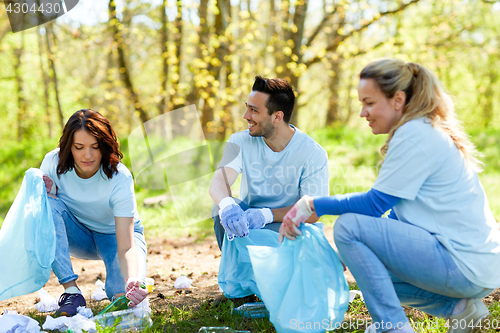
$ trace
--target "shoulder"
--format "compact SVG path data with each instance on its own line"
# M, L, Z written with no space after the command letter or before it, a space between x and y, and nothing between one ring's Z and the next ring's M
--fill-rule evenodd
M300 150L302 152L310 156L327 157L327 154L324 148L311 137L307 134L299 130L298 128L294 127L296 131L295 135L296 139L294 145L294 149Z
M235 133L230 136L229 142L231 142L237 144L241 146L247 144L252 144L250 143L257 141L254 139L259 139L256 137L252 137L249 133L249 129Z
M123 163L119 162L117 165L117 167L118 173L113 175L113 178L118 177L116 178L127 179L133 179L133 177L130 171L129 170Z
M46 154L43 161L46 163L58 164L59 160L59 148L57 148L51 151Z
M420 146L430 146L435 145L441 143L439 142L449 144L451 140L447 134L442 131L435 128L432 124L430 120L424 117L423 117L409 121L396 130L393 139L400 140L407 140L411 142Z

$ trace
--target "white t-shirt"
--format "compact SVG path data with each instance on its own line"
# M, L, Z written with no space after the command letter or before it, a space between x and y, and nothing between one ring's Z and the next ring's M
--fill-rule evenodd
M497 288L500 284L500 231L490 210L487 198L476 172L467 167L464 159L448 135L434 128L428 119L420 118L406 123L398 129L389 144L387 154L373 188L384 193L403 198L393 209L400 220L420 227L435 235L439 241L451 254L458 267L469 280L479 286L487 288Z
M141 224L137 208L134 187L133 177L127 167L119 162L117 166L118 172L110 179L105 175L101 168L95 175L87 179L80 178L73 169L58 177L56 171L59 158L59 147L46 155L40 168L44 174L48 174L58 188L57 195L65 204L78 221L90 229L97 232L109 234L115 233L115 222L114 217L134 217L134 224Z
M272 151L262 137L252 137L247 130L231 135L219 167L224 166L229 167L242 174L240 193L240 198L250 206L259 208L263 207L274 208L286 207L295 204L303 195L318 196L324 196L329 195L328 168L328 159L326 151L310 137L291 125L295 129L295 133L285 148L279 152Z

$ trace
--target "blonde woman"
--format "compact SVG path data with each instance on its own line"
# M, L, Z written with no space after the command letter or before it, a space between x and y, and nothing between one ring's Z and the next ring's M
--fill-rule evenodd
M439 318L449 319L449 332L464 333L487 327L489 312L481 299L500 286L500 233L489 207L488 201L477 174L480 168L475 149L457 120L451 98L444 92L434 74L423 66L394 59L382 59L369 64L361 71L358 92L362 107L360 116L366 118L374 134L389 134L386 144L382 148L385 159L371 191L330 197L302 197L285 216L280 231L280 237L294 239L301 233L297 228L310 214L325 215L340 215L334 225L334 239L343 262L349 268L362 292L373 321L370 332L414 332L401 305L414 307ZM380 218L389 208L393 210L388 218Z

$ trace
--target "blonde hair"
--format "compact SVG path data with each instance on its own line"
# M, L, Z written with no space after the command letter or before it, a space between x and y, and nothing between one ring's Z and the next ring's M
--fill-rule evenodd
M449 135L461 153L467 165L477 172L482 172L482 164L477 157L478 153L456 116L452 99L443 89L438 79L431 71L416 63L406 63L397 59L381 59L370 63L360 72L360 79L374 79L378 87L388 99L394 97L397 91L404 91L406 98L401 119L391 128L386 142L380 152L385 156L389 143L397 129L408 121L422 117L426 117L435 128Z

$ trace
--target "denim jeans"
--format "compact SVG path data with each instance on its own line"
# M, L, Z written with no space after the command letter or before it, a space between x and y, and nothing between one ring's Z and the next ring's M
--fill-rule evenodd
M219 210L218 205L214 205L212 212L212 217L214 221L214 229L219 248L222 251L222 245L225 238L225 230L220 221ZM280 227L281 223L274 222L269 224L265 225L263 229L268 229L277 232L279 232ZM245 211L251 207L244 202L242 200L239 204L241 208Z
M340 216L334 224L334 239L342 260L350 270L363 294L368 309L379 333L402 326L409 322L401 305L413 307L439 318L449 318L456 304L463 298L482 298L494 291L473 284L463 275L448 252L431 233L419 227L397 220L348 213Z
M105 265L106 271L105 290L107 295L110 300L118 293L125 293L125 282L121 270L118 258L116 234L109 234L99 233L91 230L79 222L69 210L61 199L49 197L56 233L56 248L55 259L52 265L52 269L61 284L76 280L79 276L74 273L70 257L70 255L77 258L89 260L103 260ZM143 233L143 227L140 223L139 225L134 226L134 241L138 256L139 279L144 281L146 276L146 261L147 247Z

